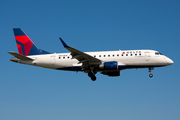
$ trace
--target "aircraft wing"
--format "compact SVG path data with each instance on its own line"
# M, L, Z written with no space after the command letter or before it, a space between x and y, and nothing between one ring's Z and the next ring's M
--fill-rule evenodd
M81 62L83 65L84 66L94 66L92 65L96 66L94 65L100 65L102 63L101 60L98 59L93 57L94 56L89 55L74 48L69 46L60 38L61 41L64 47L71 52L72 58L74 58L78 60L80 64Z

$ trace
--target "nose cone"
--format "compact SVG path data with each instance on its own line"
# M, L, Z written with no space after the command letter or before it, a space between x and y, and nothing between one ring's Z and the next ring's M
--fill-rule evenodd
M170 65L172 65L174 63L169 57L167 60L167 64Z

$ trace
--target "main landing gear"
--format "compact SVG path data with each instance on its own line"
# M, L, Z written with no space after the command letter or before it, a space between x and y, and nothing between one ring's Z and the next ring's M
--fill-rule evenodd
M151 70L154 70L154 68L149 68L149 74L150 72L149 77L152 78L153 77L153 73L152 75Z
M95 72L94 74L91 70L89 73L88 71L88 76L90 77L92 81L95 81L96 79Z

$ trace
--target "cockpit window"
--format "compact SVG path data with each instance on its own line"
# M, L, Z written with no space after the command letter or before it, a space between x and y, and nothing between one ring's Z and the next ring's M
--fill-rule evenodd
M155 55L164 55L158 52L155 52Z
M159 55L159 53L157 52L155 52L155 55Z

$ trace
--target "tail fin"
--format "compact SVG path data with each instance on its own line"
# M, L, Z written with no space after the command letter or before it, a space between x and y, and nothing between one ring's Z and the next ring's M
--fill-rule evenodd
M19 28L13 28L14 33L17 45L17 46L19 53L20 54L25 56L34 55L45 54L49 54L49 52L47 52L38 48L28 36Z

